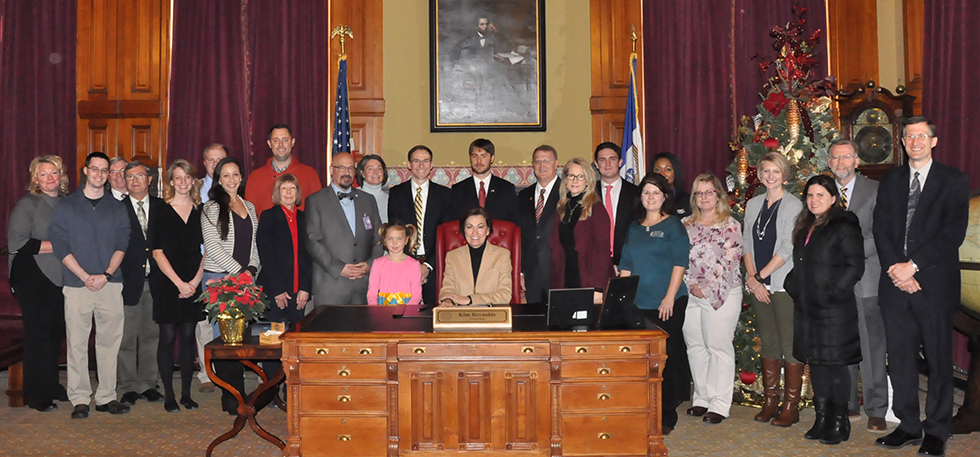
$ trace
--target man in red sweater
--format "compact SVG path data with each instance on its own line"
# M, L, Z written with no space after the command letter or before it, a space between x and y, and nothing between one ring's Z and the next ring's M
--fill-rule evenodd
M257 214L261 217L261 213L273 206L272 198L273 188L276 180L281 174L290 173L297 178L300 184L302 195L311 195L322 188L321 181L317 173L312 167L302 164L291 153L296 140L292 137L290 128L285 124L277 124L271 128L269 138L267 142L272 152L272 156L265 165L255 170L248 176L245 192L245 199L253 203ZM296 206L300 209L305 209L301 200Z

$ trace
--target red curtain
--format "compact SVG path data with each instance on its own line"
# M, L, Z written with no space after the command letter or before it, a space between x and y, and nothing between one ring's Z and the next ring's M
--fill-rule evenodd
M4 166L0 168L0 202L6 209L0 212L0 245L5 245L8 216L14 205L26 192L30 162L35 156L52 154L61 156L73 184L77 176L76 155L76 24L77 6L75 2L35 2L19 0L0 0L0 150L4 155Z
M275 0L226 0L220 1L174 0L172 71L168 159L184 158L200 165L203 148L217 141L229 147L231 154L241 160L246 173L265 164L271 153L266 143L270 126L279 123L289 124L297 141L294 151L300 161L315 168L323 178L326 170L326 150L331 97L328 66L329 58L328 2L310 1L283 2Z
M974 152L980 142L980 130L972 121L980 119L977 113L980 99L980 87L974 79L980 71L980 61L974 51L980 48L980 35L975 28L980 15L980 3L973 0L925 0L923 74L923 114L937 124L939 140L934 154L937 161L953 166L966 173L970 180L971 189L980 189L980 156Z

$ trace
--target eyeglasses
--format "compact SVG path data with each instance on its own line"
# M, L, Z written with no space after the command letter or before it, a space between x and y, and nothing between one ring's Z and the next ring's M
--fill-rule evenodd
M126 170L119 169L121 170L110 170L108 173L110 176L123 175L125 171Z
M832 155L828 157L828 161L846 160L850 160L855 158L858 156L851 154L848 154L844 155L834 156Z
M569 174L565 176L568 181L585 181L586 177L584 174Z
M340 166L334 166L330 167L340 172L354 172L357 168L353 166L346 166L348 167Z
M930 138L930 135L926 133L920 133L918 134L906 135L901 138L906 141L912 141L917 139L920 140L926 140Z
M717 194L717 191L713 190L708 190L706 191L697 191L693 193L694 197L696 198L700 198L704 197L707 198Z
M148 175L140 173L142 174L127 175L125 178L127 181L140 180L145 179Z
M556 161L554 160L556 159L537 159L539 160L534 160L533 163L535 166L542 165L546 165Z
M106 168L98 168L90 166L89 165L88 169L91 173L102 174L108 174L110 169Z
M431 164L431 159L414 159L410 162L414 165L429 164Z

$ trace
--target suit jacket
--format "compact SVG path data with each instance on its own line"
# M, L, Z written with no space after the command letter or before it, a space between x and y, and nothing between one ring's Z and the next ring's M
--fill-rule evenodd
M578 257L581 287L592 287L598 290L604 290L609 280L614 275L612 259L609 255L609 220L608 215L601 201L593 204L591 217L577 222L574 229L575 247ZM551 250L551 288L565 288L565 268L566 256L559 238L560 219L556 211L554 225L549 243Z
M474 282L469 246L465 245L455 249L446 254L446 261L444 277L442 288L439 293L439 301L443 300L447 294L455 294L472 297L472 304L505 304L510 303L512 295L512 265L509 251L503 248L491 244L487 242L481 263L478 276Z
M351 233L349 225L333 186L328 186L308 197L306 204L306 238L307 248L313 260L313 292L317 304L365 304L368 285L368 274L356 280L344 279L340 274L346 264L366 262L370 265L375 258L380 257L383 253L378 232L380 221L377 204L373 196L352 188L355 210L355 232Z
M544 204L540 220L536 220L535 209L537 198L537 186L533 185L522 190L518 196L521 235L522 269L524 276L526 290L525 294L527 303L543 303L547 301L547 296L550 285L551 253L549 242L555 223L555 213L561 190L561 178L555 178L548 199Z
M885 313L890 304L910 299L914 307L927 307L952 313L960 304L960 278L958 249L964 240L969 218L969 184L965 174L954 168L939 163L934 160L920 195L908 234L906 255L903 250L911 171L908 165L888 171L881 180L874 213L873 231L882 271L879 283L879 301ZM914 276L923 290L911 295L896 288L886 273L890 266L911 259L920 269Z
M285 214L280 206L274 206L261 214L256 237L256 242L262 269L256 280L257 284L261 285L270 299L284 292L294 297L294 263L298 268L299 290L311 293L312 283L312 261L305 243L306 217L302 210L296 211L297 227L297 244L298 262L294 262L292 237Z
M862 298L878 296L878 283L881 272L881 267L874 240L873 229L873 215L876 203L879 183L858 173L850 184L853 188L847 209L858 217L860 223L863 239L865 259L865 265L864 274L855 287L856 296Z
M436 234L438 226L442 223L455 218L449 216L449 207L451 200L451 189L430 181L428 187L428 193L425 205L425 223L422 242L427 258L433 258L436 247ZM412 182L410 180L391 188L389 193L388 216L389 221L399 220L407 224L418 226L416 218L414 203L415 196L412 190ZM434 261L429 263L434 266Z
M492 219L505 220L519 224L519 219L517 211L518 203L515 185L492 174L487 192L485 208L489 211ZM472 208L479 206L478 194L474 182L473 176L457 183L451 188L452 194L452 210L447 220L458 219L462 213Z
M128 245L120 268L123 280L123 301L125 306L135 306L140 300L146 278L146 265L149 261L151 269L157 269L156 263L152 258L150 244L148 240L152 239L152 231L155 225L153 220L160 215L166 204L161 198L149 195L148 199L147 224L147 235L143 234L134 208L131 200L128 196L122 200L129 218L131 228Z
M614 232L613 251L613 255L612 259L613 265L618 265L621 255L623 246L626 240L630 223L634 220L633 215L634 206L640 195L640 191L639 187L620 178L622 185L620 193L619 200L616 204L616 216ZM604 205L604 185L600 179L596 187L596 191Z

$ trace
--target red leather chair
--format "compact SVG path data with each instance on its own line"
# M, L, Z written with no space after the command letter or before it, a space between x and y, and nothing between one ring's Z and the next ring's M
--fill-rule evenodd
M511 304L521 303L520 279L521 265L521 245L520 230L518 226L512 222L501 220L493 220L493 231L488 238L489 243L509 250L511 254L512 269L512 280L513 286ZM442 286L445 268L445 256L450 251L466 244L464 236L460 233L458 221L453 220L439 225L437 230L436 253L436 272L437 290L441 290Z

